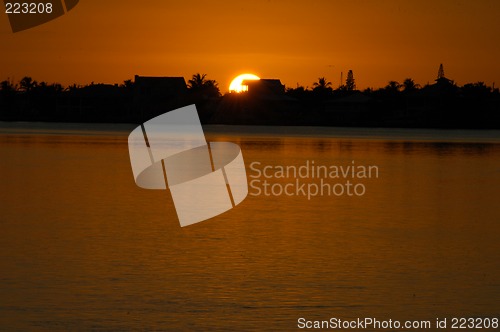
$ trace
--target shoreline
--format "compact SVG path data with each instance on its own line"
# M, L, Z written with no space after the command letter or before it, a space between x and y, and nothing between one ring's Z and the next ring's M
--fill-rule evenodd
M273 138L307 139L312 138L362 140L397 141L409 141L445 143L483 143L500 144L500 130L496 129L414 128L368 127L338 127L316 126L278 126L207 124L202 125L208 140L215 140L222 135L244 137L253 137L257 138L264 135ZM0 135L65 135L88 136L126 136L138 125L127 123L86 123L64 122L28 122L24 121L14 122L0 121Z

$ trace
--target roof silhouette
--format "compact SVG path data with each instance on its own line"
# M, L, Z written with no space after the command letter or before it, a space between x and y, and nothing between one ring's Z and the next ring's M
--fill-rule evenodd
M259 80L249 80L243 81L242 85L243 84L248 86L248 91L253 94L256 93L263 95L284 95L285 91L285 86L281 83L280 79L261 79Z

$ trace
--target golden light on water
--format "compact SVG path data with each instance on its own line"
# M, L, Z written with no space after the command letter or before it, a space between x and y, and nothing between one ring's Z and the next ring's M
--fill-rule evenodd
M246 73L238 76L231 81L229 88L229 92L235 92L239 93L248 90L248 86L243 84L243 81L252 80L259 80L260 78L254 74Z

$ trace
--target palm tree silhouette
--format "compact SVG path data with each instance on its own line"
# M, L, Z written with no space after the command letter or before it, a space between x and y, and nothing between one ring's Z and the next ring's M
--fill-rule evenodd
M188 82L188 88L193 92L199 93L206 98L211 97L216 97L220 96L220 92L218 84L215 80L210 80L206 79L207 74L196 73L192 77Z
M328 82L325 77L321 77L317 79L319 80L318 81L313 83L313 86L315 90L318 89L322 90L331 89L332 84L329 80Z
M206 78L207 74L203 74L197 73L192 76L192 79L188 80L188 87L192 89L195 89L204 87L207 82Z
M405 79L402 85L403 91L406 92L411 92L416 90L420 88L420 85L415 83L413 79L409 78Z
M395 81L389 81L388 85L385 88L385 90L392 92L399 92L400 88L401 88L401 84L399 82Z

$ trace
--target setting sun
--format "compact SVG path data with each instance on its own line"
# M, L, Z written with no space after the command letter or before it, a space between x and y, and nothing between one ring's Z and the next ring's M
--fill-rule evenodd
M231 81L229 88L229 92L236 92L238 93L249 90L247 85L242 85L243 81L250 80L257 80L261 79L257 76L253 74L246 73L238 76Z

